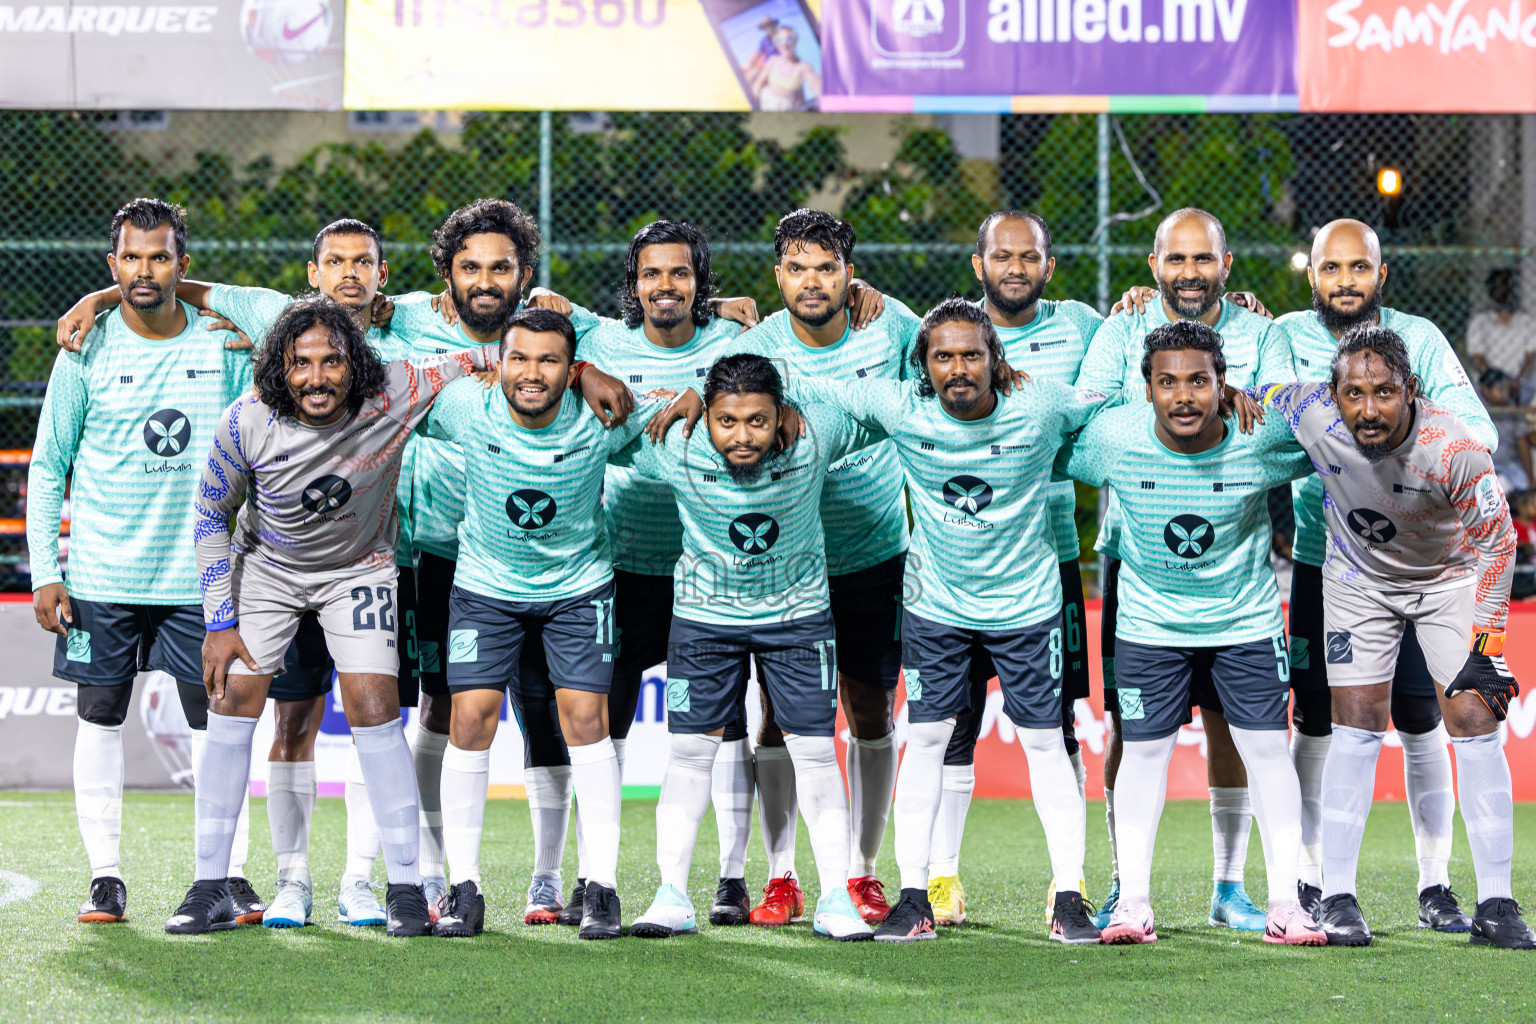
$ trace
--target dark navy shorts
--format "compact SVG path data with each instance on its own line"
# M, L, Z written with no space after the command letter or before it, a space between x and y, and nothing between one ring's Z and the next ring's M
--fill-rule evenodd
M669 733L708 734L731 725L740 712L748 680L748 658L756 656L761 685L767 690L778 726L786 733L823 737L835 734L837 694L837 643L833 618L829 609L784 622L745 625L707 623L674 615L668 648L667 713Z
M514 602L478 595L455 585L451 590L446 679L451 693L474 689L512 690L514 700L520 700L520 655L526 642L542 642L548 668L549 684L557 689L571 689L606 694L610 690L617 628L614 618L614 586L611 580L586 593L550 602Z
M1188 722L1192 681L1199 672L1207 673L1221 699L1223 715L1232 727L1254 730L1285 730L1288 726L1290 658L1283 633L1272 638L1220 647L1175 648L1138 644L1119 637L1116 642L1117 696L1121 735L1128 741L1166 738Z
M315 611L311 610L301 616L297 632L284 657L282 671L274 677L268 691L268 697L276 701L308 701L331 693L335 670L326 645L326 636Z
M1322 573L1320 568L1296 563L1293 570L1290 604L1290 623L1292 658L1292 688L1298 690L1314 688L1326 691L1328 687L1324 638ZM1429 670L1412 621L1406 621L1392 682L1392 695L1436 698L1437 689Z
M1103 701L1106 714L1119 716L1119 706L1116 694L1116 666L1117 628L1119 559L1107 559L1103 596L1101 627L1101 663L1104 685ZM1191 682L1189 706L1185 710L1183 724L1189 724L1192 720L1190 709L1195 706L1221 714L1223 709L1220 696L1212 680L1209 668L1203 664L1196 664Z
M905 553L858 572L829 577L830 606L836 629L839 669L843 675L863 683L877 683L887 689L894 689L901 674L902 654L900 633L906 557Z
M59 679L83 685L119 686L132 683L139 671L159 670L188 685L203 686L202 647L206 633L201 605L142 605L90 601L69 597L74 623L68 627L68 637L56 637L53 675Z
M1065 649L1061 611L1036 624L1012 630L978 630L941 624L907 611L902 618L903 660L909 722L935 722L971 711L973 649L983 650L997 672L1004 698L1004 712L1020 728L1062 729L1062 702Z
M414 611L418 676L421 692L433 697L446 697L449 693L446 671L450 597L456 566L455 562L427 552L417 552L417 566L415 576L416 605Z

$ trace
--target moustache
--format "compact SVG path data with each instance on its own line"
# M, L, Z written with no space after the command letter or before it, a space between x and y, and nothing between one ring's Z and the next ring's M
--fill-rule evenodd
M133 289L144 289L153 291L159 293L163 290L161 285L155 280L147 278L135 279L130 286Z
M472 289L467 293L466 298L469 301L481 296L490 297L500 300L505 300L505 292L501 289L497 287L478 287Z
M324 396L332 396L336 394L336 390L332 387L327 385L308 387L303 388L300 392L301 397Z
M1207 290L1211 287L1212 283L1202 278L1184 278L1173 281L1173 288L1177 290L1190 289L1196 289Z
M737 452L742 453L757 453L764 450L763 445L751 444L734 444L727 447L727 453Z
M657 292L650 295L653 302L665 299L679 302L683 301L680 293L672 292Z
M1341 288L1332 293L1333 298L1348 297L1365 298L1364 293L1353 289Z
M796 298L799 301L815 300L830 301L830 296L826 293L819 290L802 291Z
M973 388L977 386L976 381L968 376L957 376L951 378L944 383L943 387L947 390L959 387L968 386Z
M1356 425L1354 429L1356 433L1366 430L1372 430L1387 431L1388 425L1382 420L1368 420L1362 419L1357 421Z

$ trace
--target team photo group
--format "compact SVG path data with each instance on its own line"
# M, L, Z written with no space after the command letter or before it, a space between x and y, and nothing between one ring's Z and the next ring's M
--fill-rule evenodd
M1297 947L1372 943L1355 878L1383 740L1394 727L1404 750L1421 926L1498 948L1536 949L1511 888L1515 805L1499 727L1518 688L1502 657L1517 537L1491 455L1498 433L1456 354L1435 323L1385 305L1391 277L1372 226L1345 218L1323 226L1309 250L1312 307L1272 315L1257 295L1226 292L1233 257L1217 212L1176 210L1147 239L1148 278L1106 316L1084 302L1043 298L1056 268L1046 210L993 212L975 234L975 297L949 297L920 315L858 276L854 224L805 208L777 220L772 260L783 308L766 315L714 277L706 235L688 222L649 222L629 242L614 320L531 283L542 251L538 222L506 199L478 199L448 214L430 245L437 292L389 293L389 239L361 220L336 220L315 236L305 296L198 280L180 207L140 197L100 227L113 282L64 313L26 485L35 618L55 638L54 675L79 687L73 794L90 875L79 922L125 921L133 872L122 865L124 730L137 672L171 675L193 734L195 817L190 886L164 930L193 935L251 924L300 929L322 912L396 936L475 937L485 926L480 857L494 737L503 718L522 733L534 849L523 922L577 927L581 939L668 938L723 927L810 927L831 940L921 941L968 920L959 863L989 682L998 682L1048 851L1050 890L1029 898L1048 938L1067 945L1156 943L1153 853L1178 734L1197 708L1207 740L1214 870L1208 923ZM1106 813L1112 863L1087 865L1086 769L1075 732L1075 702L1089 697L1089 651L1077 516L1078 482L1108 494L1100 529ZM659 889L638 894L620 875L620 829L625 747L647 670L663 663L669 749L654 822ZM311 877L316 735L334 686L351 729L344 874ZM275 702L266 805L277 875L247 868L252 747L268 698ZM1288 489L1296 522L1287 620L1273 563L1270 496ZM721 854L713 902L697 908L688 883L699 831L712 805ZM1475 903L1452 892L1449 863L1458 804L1475 875ZM1256 822L1268 891L1247 893L1243 860ZM802 888L794 841L803 817L817 884ZM766 878L746 873L754 821L766 855ZM579 872L569 888L560 866L573 823ZM389 884L377 894L369 875L382 854ZM68 501L69 549L61 566L60 522ZM846 724L846 773L838 757L839 706Z

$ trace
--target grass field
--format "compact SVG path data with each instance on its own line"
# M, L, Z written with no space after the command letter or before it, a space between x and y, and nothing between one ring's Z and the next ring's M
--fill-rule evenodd
M125 800L123 860L130 891L130 922L120 926L81 926L72 919L88 881L70 795L0 793L0 868L14 898L23 875L39 884L35 894L0 907L0 1009L5 1021L390 1021L951 1020L1351 1020L1536 1020L1536 956L1469 947L1464 939L1416 930L1415 870L1405 805L1380 804L1371 817L1360 876L1362 902L1379 939L1370 949L1287 949L1205 925L1211 853L1207 807L1198 803L1169 803L1159 838L1153 897L1161 942L1149 947L1062 947L1045 940L1042 906L1048 881L1043 836L1028 803L977 801L971 813L961 872L970 894L972 923L916 945L835 944L813 937L808 923L779 931L717 928L667 941L578 942L572 929L524 927L520 913L532 852L526 804L494 800L487 810L484 861L489 931L477 940L388 940L381 931L338 925L331 899L344 857L344 814L341 800L320 800L315 822L316 925L294 933L249 927L211 937L168 937L161 928L190 881L192 798L182 795L134 795ZM654 802L625 804L620 890L626 921L643 910L658 880L653 862ZM716 846L712 819L706 820L695 860L691 894L703 913L714 890ZM269 897L274 873L263 804L254 800L250 878ZM1099 897L1108 873L1101 803L1089 808L1089 895ZM1475 893L1460 821L1452 875L1469 904ZM1516 851L1529 851L1536 840L1536 805L1518 805ZM1262 855L1256 834L1249 854L1248 888L1263 902ZM1515 893L1531 895L1536 864L1517 854ZM762 847L754 834L748 884L761 885ZM804 829L799 840L800 872L815 877ZM888 839L881 872L894 883Z

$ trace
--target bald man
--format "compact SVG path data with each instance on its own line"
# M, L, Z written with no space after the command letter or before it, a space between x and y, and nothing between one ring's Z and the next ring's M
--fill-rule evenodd
M1223 342L1227 384L1235 388L1294 379L1290 345L1284 327L1233 302L1224 292L1233 258L1220 221L1207 211L1190 208L1174 211L1159 224L1148 260L1158 298L1110 316L1096 331L1081 366L1076 386L1106 392L1127 391L1126 401L1146 400L1141 368L1147 333L1177 320L1199 320L1217 331ZM1208 673L1197 673L1192 689L1207 736L1208 780L1211 790L1214 864L1210 924L1262 932L1266 914L1252 903L1242 882L1252 819L1247 778ZM1106 811L1113 857L1115 853L1114 788L1121 748L1119 721L1122 709L1115 685L1114 659L1119 513L1113 496L1096 545L1108 560L1104 583L1103 666L1106 718L1110 726L1105 763ZM1119 896L1117 859L1111 888L1094 923L1106 927ZM1132 713L1142 713L1135 701L1127 702Z
M1313 309L1288 313L1279 319L1290 337L1297 374L1303 380L1328 380L1339 337L1358 324L1378 324L1397 332L1406 345L1421 396L1456 414L1490 450L1497 448L1497 432L1445 336L1431 321L1382 306L1383 287L1388 275L1376 233L1361 221L1342 219L1327 224L1315 237L1307 276L1313 287ZM1322 775L1334 728L1326 664L1345 655L1324 644L1322 567L1327 549L1322 477L1313 476L1292 486L1296 526L1291 601L1293 715L1292 758L1301 781L1303 800L1303 846L1299 898L1316 918L1322 896ZM1419 926L1445 932L1467 932L1472 925L1451 891L1448 870L1455 802L1450 759L1435 688L1412 624L1407 625L1391 689L1391 716L1403 747L1405 782L1419 865Z

